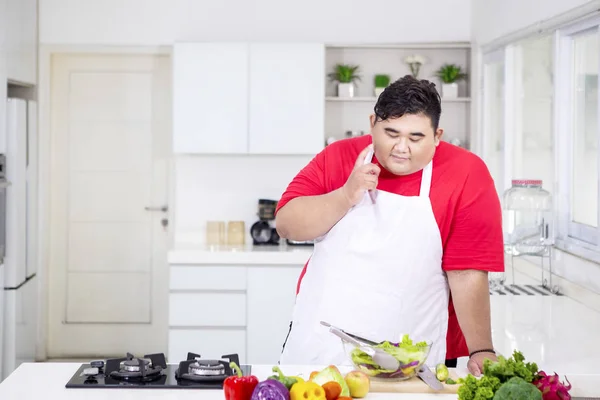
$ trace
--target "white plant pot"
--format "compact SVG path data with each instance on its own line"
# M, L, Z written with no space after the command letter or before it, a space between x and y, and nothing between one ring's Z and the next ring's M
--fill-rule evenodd
M458 96L458 84L456 83L449 83L451 84L442 83L442 97L445 98L457 98Z
M385 89L385 87L375 87L374 91L375 95L375 97L377 97L378 98Z
M338 83L337 92L338 90L338 97L343 98L350 98L354 97L354 84L352 83Z

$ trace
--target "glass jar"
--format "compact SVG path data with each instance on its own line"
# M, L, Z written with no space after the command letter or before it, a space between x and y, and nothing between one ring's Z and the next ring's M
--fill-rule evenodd
M552 216L552 196L547 190L543 189L541 180L512 180L512 187L504 193L503 226L505 250L507 254L516 256L523 255L542 255L553 242Z

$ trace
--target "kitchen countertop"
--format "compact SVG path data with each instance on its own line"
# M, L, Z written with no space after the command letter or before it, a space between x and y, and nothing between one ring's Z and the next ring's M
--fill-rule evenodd
M165 400L184 400L189 399L224 400L223 390L173 389L169 390L161 389L66 389L65 385L79 367L81 363L23 363L11 375L0 384L0 399L21 400L41 399L50 400L97 400L101 399L120 400L156 399ZM600 396L600 374L568 376L574 388L570 392L572 396ZM457 395L413 394L387 393L369 393L366 399L382 400L403 399L429 400L438 399L456 399ZM296 367L287 365L282 368L286 375L306 375L317 367ZM257 365L253 367L252 374L257 376L261 380L272 374L271 365ZM467 372L463 370L456 370L458 376L463 376Z
M186 243L178 243L168 252L168 263L180 265L192 264L194 265L209 264L213 265L218 264L231 264L254 265L268 266L269 265L295 265L302 266L307 262L311 255L313 250L313 246L290 246L286 244L256 246L252 245L238 246L212 246L200 244Z

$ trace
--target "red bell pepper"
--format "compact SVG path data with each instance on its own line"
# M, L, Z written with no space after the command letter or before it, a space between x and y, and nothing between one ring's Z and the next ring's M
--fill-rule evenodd
M232 362L231 361L230 366L237 374L226 378L223 385L225 397L225 400L250 400L253 392L259 381L257 377L252 375L248 376L242 376L241 370L236 363Z

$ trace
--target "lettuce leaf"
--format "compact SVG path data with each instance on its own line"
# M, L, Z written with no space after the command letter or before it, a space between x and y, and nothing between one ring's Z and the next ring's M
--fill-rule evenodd
M349 388L343 376L337 367L333 366L328 366L322 370L312 378L309 380L319 385L323 385L328 382L332 381L336 382L341 385L342 391L340 396L350 396Z
M386 341L371 347L379 348L390 354L398 360L400 364L400 370L406 369L406 375L410 374L411 370L423 361L426 357L429 350L427 343L423 341L414 344L408 335L404 335L401 342L397 343ZM368 366L364 371L373 376L383 373L393 373L397 370L387 370L374 363L371 357L366 353L358 348L354 348L351 353L351 358L356 365Z

